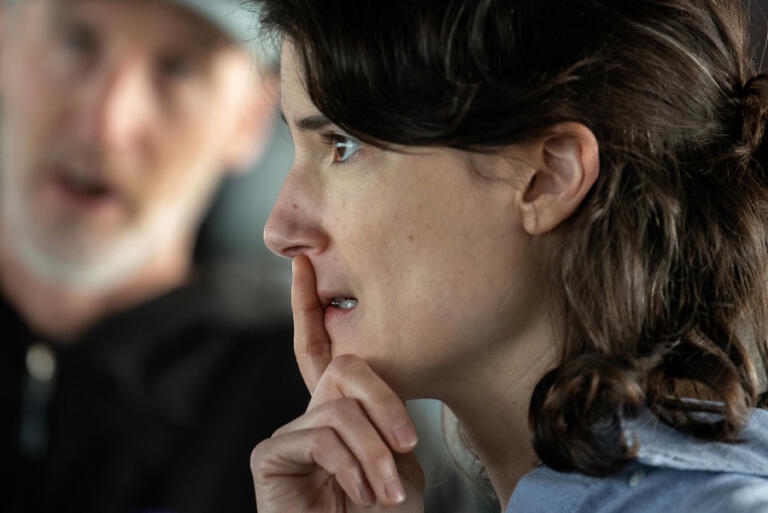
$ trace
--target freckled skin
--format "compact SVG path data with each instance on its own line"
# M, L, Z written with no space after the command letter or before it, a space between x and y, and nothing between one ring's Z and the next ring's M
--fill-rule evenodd
M519 170L504 166L490 167L506 174L498 180L478 180L464 153L448 148L416 148L407 152L389 151L364 145L340 166L334 165L333 152L320 132L300 129L297 121L321 114L309 99L294 54L289 49L283 54L282 81L282 107L296 146L295 159L266 228L267 245L274 251L290 257L301 251L310 258L320 290L341 291L360 300L356 310L328 327L334 356L353 353L363 359L406 400L430 394L435 384L468 373L468 361L480 368L484 359L496 361L493 350L510 346L504 342L521 337L538 322L539 313L545 311L526 291L538 289L536 267L541 260L521 226L515 203L519 191L507 182L507 175L516 176Z

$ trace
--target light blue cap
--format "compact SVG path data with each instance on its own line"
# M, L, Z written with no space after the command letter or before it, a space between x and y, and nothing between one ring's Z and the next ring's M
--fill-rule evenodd
M254 53L259 59L262 65L268 66L276 64L278 57L278 50L274 44L268 40L260 30L259 11L257 3L246 0L169 0L172 2L197 14L219 29L234 42L243 46Z
M260 11L257 2L249 0L166 0L172 3L186 9L196 14L220 30L236 44L241 45L256 56L261 66L268 67L278 64L280 45L266 36L260 29L259 15ZM0 0L0 2L10 5L19 3L21 0Z

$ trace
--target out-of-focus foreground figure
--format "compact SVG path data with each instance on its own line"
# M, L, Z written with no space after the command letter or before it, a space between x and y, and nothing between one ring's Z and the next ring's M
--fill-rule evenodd
M246 459L253 444L302 411L306 397L290 351L290 327L266 298L279 302L266 283L252 283L225 266L192 261L196 231L213 193L224 175L249 165L268 135L276 92L267 54L260 54L255 65L254 18L237 1L179 0L19 0L2 2L1 78L2 146L0 157L0 325L3 334L0 346L0 510L32 512L251 511L254 503Z

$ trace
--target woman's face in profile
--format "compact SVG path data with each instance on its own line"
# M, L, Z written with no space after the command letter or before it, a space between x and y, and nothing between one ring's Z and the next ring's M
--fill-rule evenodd
M284 48L282 70L282 108L296 147L295 159L264 232L269 249L286 257L307 254L315 270L318 296L325 308L325 325L331 339L333 355L353 353L366 359L404 398L419 396L437 381L449 382L454 370L465 373L469 365L484 369L491 362L503 369L496 350L538 326L543 297L536 267L538 257L519 222L517 205L521 193L509 176L511 172L498 156L476 156L446 148L403 148L404 152L387 151L357 142L324 118L307 95L298 62L289 43ZM471 164L484 167L482 175Z

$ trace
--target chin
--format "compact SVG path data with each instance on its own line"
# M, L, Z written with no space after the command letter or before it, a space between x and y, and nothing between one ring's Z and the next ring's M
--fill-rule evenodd
M59 230L59 233L51 234L26 224L19 226L10 223L5 226L14 242L11 248L18 263L39 280L86 293L104 293L114 290L135 276L153 253L153 247L138 234L122 233L107 237L84 233L70 233L66 230ZM61 233L69 235L63 238Z
M392 355L387 356L383 355L368 356L361 354L353 353L367 362L374 372L385 381L390 388L404 401L424 397L419 392L420 388L414 377L420 375L418 370L412 369L401 361L397 361Z
M71 255L63 255L48 251L41 251L32 244L23 244L17 244L17 256L21 264L31 273L41 280L87 293L105 293L119 287L136 275L139 269L146 259L146 255L137 250L135 245L121 245L121 249L115 249L97 258L78 258Z

